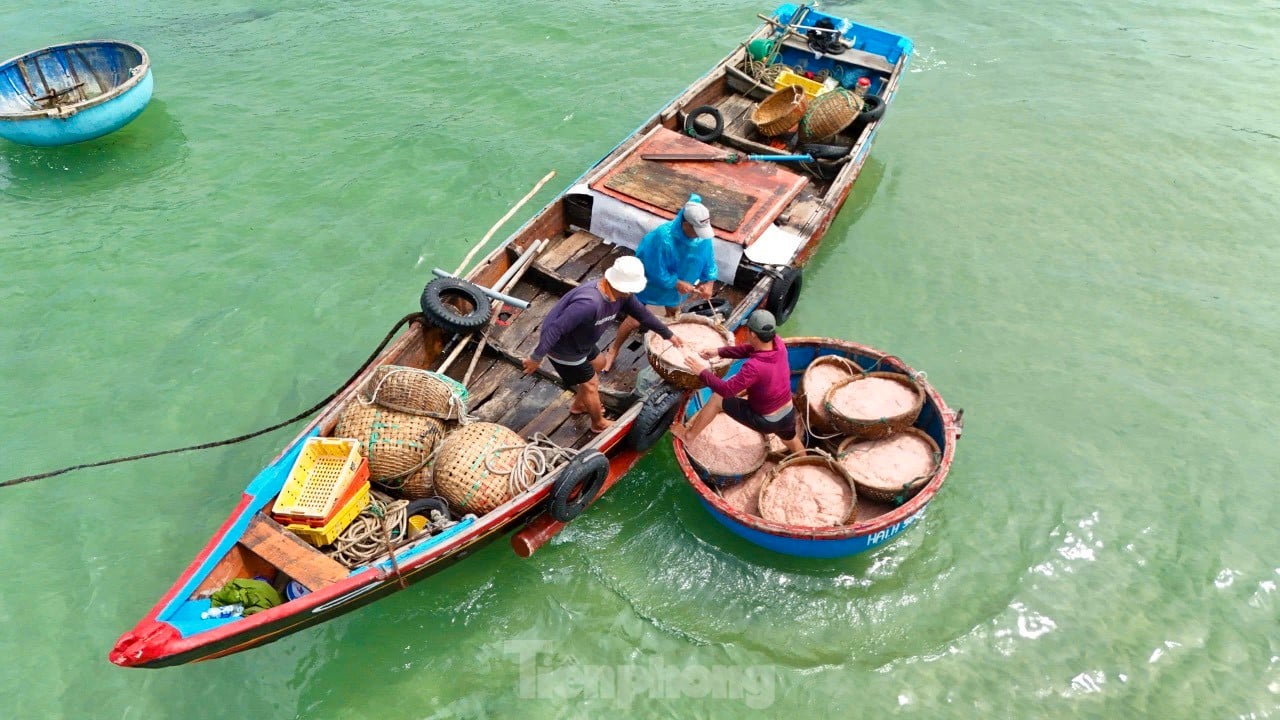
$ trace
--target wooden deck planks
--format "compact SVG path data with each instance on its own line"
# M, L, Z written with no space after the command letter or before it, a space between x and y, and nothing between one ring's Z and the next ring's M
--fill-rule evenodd
M561 275L576 282L580 282L587 278L591 270L605 257L614 257L625 253L622 247L603 243L591 248L569 260L561 269Z
M493 363L491 368L482 374L477 374L473 379L472 386L468 388L469 392L468 408L475 408L482 404L500 388L502 384L511 380L520 372L520 368L504 359L500 359Z
M568 393L557 383L549 379L536 375L531 376L535 381L531 389L524 393L517 404L495 421L512 429L518 430L532 421L563 395L567 394L571 397L573 393ZM567 409L562 412L567 416Z
M477 403L469 408L469 412L476 417L487 422L498 422L509 411L520 403L525 394L534 388L541 378L536 375L525 375L521 373L514 376L509 376L507 380L499 386L491 396L481 403Z
M544 270L557 271L571 258L591 248L602 243L602 239L586 231L577 231L570 236L559 241L540 255L535 262L535 267Z
M517 431L527 439L531 439L537 432L549 436L570 417L569 408L574 398L574 393L561 388L560 395Z

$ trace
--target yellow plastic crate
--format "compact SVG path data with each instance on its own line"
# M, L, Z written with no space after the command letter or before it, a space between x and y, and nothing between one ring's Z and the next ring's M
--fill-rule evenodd
M371 488L368 482L364 481L361 487L347 504L323 527L315 528L300 524L287 524L286 529L294 533L307 542L317 547L332 544L342 533L370 503Z
M787 86L795 85L801 87L810 100L828 91L830 88L822 83L812 80L788 71L783 71L778 76L774 84L775 89L780 89Z
M307 439L270 513L281 521L329 518L339 501L356 477L362 458L358 440L345 438L314 437Z

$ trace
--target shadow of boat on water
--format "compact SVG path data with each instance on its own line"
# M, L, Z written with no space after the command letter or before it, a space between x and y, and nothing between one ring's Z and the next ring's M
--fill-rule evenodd
M0 140L0 192L22 199L37 199L71 190L83 193L127 188L158 172L179 166L189 154L186 137L177 119L162 100L153 99L143 113L132 122L114 133L79 144L50 147L31 147Z

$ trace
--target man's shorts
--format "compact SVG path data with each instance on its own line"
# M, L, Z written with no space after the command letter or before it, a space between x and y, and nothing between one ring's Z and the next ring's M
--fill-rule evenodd
M563 364L548 356L549 361L568 389L572 389L578 385L590 381L596 374L592 362L599 354L598 349L593 349L590 355L580 363L569 365Z
M725 413L738 422L761 433L775 434L783 440L791 440L796 435L794 406L790 409L784 417L775 421L770 421L751 409L745 398L735 397L723 399L723 406Z

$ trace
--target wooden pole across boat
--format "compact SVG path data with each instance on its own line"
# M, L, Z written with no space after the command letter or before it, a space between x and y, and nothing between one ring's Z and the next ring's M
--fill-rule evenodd
M512 277L504 291L509 291L516 286L526 271L533 265L539 252L549 244L549 239L543 239L535 242L521 259L525 263ZM463 385L467 385L489 340L487 333L479 342L468 367L461 381ZM494 311L496 312L498 303L494 303Z
M500 278L499 287L495 287L494 290L503 293L514 288L527 268L532 265L534 256L549 244L549 240L543 239L534 243L522 253L510 270L504 276L507 280ZM468 335L460 340L443 362L439 366L436 371L444 374L452 364L468 346L472 336ZM491 311L496 311L501 305L501 301L496 300L491 303Z

